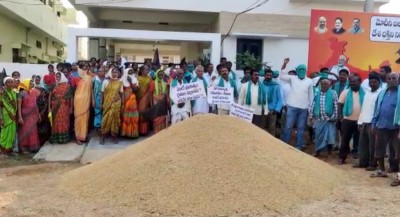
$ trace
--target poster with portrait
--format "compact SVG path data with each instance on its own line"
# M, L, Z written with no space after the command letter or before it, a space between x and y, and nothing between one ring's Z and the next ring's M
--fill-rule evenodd
M351 72L355 72L366 78L370 71L379 71L380 67L385 66L390 66L394 72L400 72L400 16L396 15L358 12L321 10L312 10L310 24L308 65L309 69L308 73L316 72L325 67L331 68L339 65L339 57L344 56L345 61L344 64Z

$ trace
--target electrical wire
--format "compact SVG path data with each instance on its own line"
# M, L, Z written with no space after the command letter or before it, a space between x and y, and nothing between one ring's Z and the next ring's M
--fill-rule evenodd
M221 43L222 44L225 39L229 36L238 17L240 15L246 13L259 7L263 5L269 1L270 0L265 0L253 7L251 7L251 6L246 9L245 10L241 12L236 14L234 19L227 34L222 38ZM255 5L258 2L260 1L256 1L256 2L251 5Z

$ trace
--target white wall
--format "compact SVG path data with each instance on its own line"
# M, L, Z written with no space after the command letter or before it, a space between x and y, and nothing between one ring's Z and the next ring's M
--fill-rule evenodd
M67 38L67 24L59 17L55 13L52 8L47 5L37 5L33 6L28 4L40 4L40 1L34 0L24 0L24 4L16 4L11 2L5 1L0 1L0 5L6 8L13 13L16 19L24 20L26 22L34 26L48 34L55 39L66 44Z
M76 0L76 4L84 4L94 6L98 5L104 7L120 7L142 9L176 10L191 11L216 12L226 11L231 12L240 12L252 5L255 1L245 0L203 0L197 4L189 0L170 0L166 1L160 0L147 0L100 2L97 0ZM311 8L318 9L342 10L363 11L363 2L359 0L326 0L322 1L297 0L297 2L293 2L290 0L270 0L269 2L249 13L274 13L296 15L310 15ZM374 1L378 3L383 1L377 0ZM375 10L379 10L377 6Z
M47 54L53 56L57 56L57 49L52 45L53 40L49 38L49 35L44 35L37 32L36 29L32 29L27 32L27 28L23 25L14 20L7 17L0 13L0 26L6 31L2 31L0 38L0 43L2 46L2 51L0 54L0 61L7 62L12 62L12 43L22 43L27 44L31 46L30 50L27 53L27 59L28 63L37 63L38 59L43 59L49 61L49 59L45 59L42 54ZM40 41L42 46L39 48L36 47L36 41ZM66 48L65 53L64 60L66 56ZM46 38L47 40L47 49L46 46ZM34 55L38 58L33 58ZM28 57L30 54L31 58Z
M289 57L291 60L288 65L288 69L294 69L297 65L302 64L307 64L308 60L308 39L297 39L283 38L279 39L269 38L265 38L263 46L263 62L269 62L268 64L273 66L273 70L280 70L284 58Z
M24 26L20 25L14 21L5 16L1 14L0 15L0 25L3 30L1 33L0 38L0 45L2 46L2 50L0 54L0 61L3 62L12 62L12 43L19 42L24 42L26 41L25 37L25 33L26 29Z
M221 57L225 57L230 61L233 63L233 69L236 69L236 63L237 43L237 37L233 36L232 36L225 38L222 45L222 52ZM219 63L219 62L217 63L213 63L214 65L218 65Z
M268 62L268 65L272 65L274 70L280 70L284 58L289 57L291 60L287 68L290 69L294 69L297 65L302 64L307 64L308 60L308 39L302 39L280 38L264 38L263 41L263 55L262 62ZM222 56L226 58L233 63L233 69L236 69L236 65L237 43L237 37L231 36L225 39L222 46ZM236 70L240 78L242 75L242 71ZM216 66L220 62L214 63Z
M11 76L12 72L16 71L20 72L22 80L23 79L32 78L32 75L37 74L43 77L48 71L47 69L48 65L46 64L24 64L16 63L0 62L0 71L2 71L4 67L5 71L6 69L7 74ZM55 68L56 64L54 64Z

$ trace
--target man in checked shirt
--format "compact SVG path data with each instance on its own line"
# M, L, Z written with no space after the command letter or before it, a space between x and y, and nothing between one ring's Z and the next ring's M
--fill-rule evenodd
M314 100L310 108L309 114L309 118L312 119L313 125L315 132L315 152L314 156L319 156L320 152L326 150L328 151L328 155L330 155L332 148L335 143L336 131L335 124L338 114L338 105L337 107L338 98L337 93L331 89L331 82L326 78L320 80L321 90L317 90L315 95Z

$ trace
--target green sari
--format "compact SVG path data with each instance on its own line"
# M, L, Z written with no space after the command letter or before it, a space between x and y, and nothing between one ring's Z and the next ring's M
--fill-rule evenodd
M3 119L3 124L1 127L0 146L3 150L7 151L11 151L13 147L13 145L15 141L17 130L16 113L17 115L17 93L14 91L5 89L3 93L0 94L0 101L2 104L1 110Z

